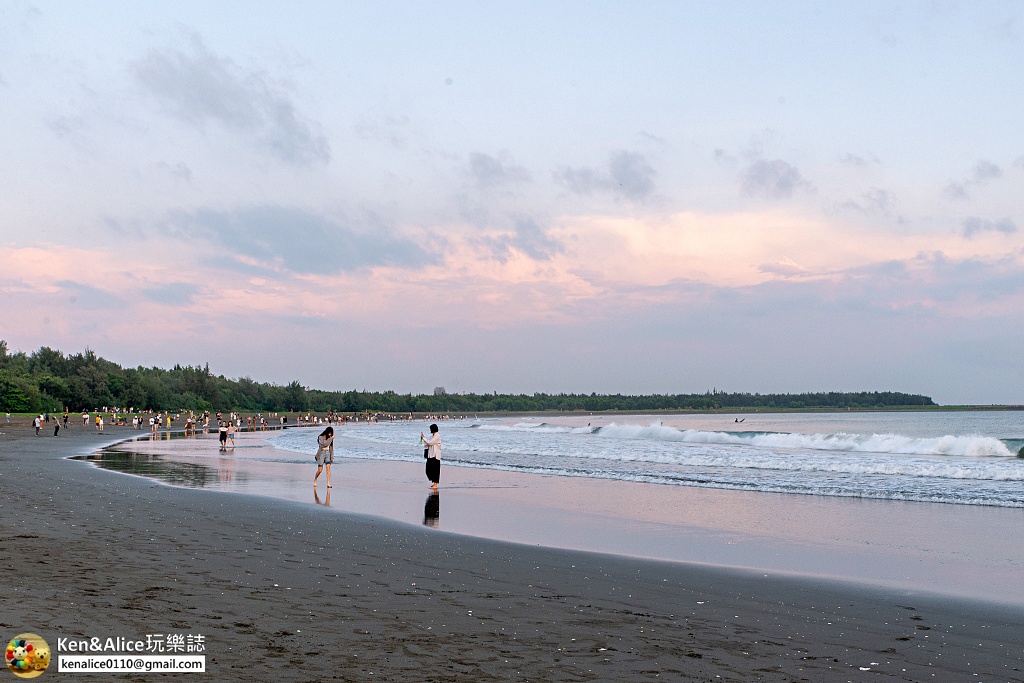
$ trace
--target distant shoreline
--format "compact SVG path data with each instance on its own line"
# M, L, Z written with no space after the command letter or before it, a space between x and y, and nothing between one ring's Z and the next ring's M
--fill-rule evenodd
M1024 405L968 405L964 406L951 405L947 406L893 406L843 409L835 408L768 408L760 407L699 409L633 410L544 410L522 411L454 411L441 414L455 418L489 418L543 416L616 415L630 416L645 415L698 415L749 414L835 414L858 413L955 412L991 412L1024 411ZM273 416L275 420L283 415L288 418L287 428L298 427L295 419L300 415L321 415L324 411L311 411L298 412L234 411L243 419L260 414ZM439 414L433 412L391 413L384 411L359 412L335 411L337 415L411 415L414 420L423 420ZM31 426L31 420L40 413L31 412L11 413L10 426ZM81 411L70 411L72 425L77 425L76 416L80 419ZM145 412L117 412L122 415L149 414ZM171 414L188 414L190 410L175 410ZM269 427L278 429L281 425L275 422ZM51 419L57 417L59 413L50 412ZM3 419L0 415L0 425L4 424ZM93 415L98 411L86 411Z
M1024 411L1024 405L994 405L992 406L896 406L842 409L834 408L774 408L752 407L743 408L646 410L572 410L506 411L473 411L474 415L489 417L507 417L537 415L666 415L723 414L830 414L889 412L975 412L998 411ZM414 413L415 418L422 414Z

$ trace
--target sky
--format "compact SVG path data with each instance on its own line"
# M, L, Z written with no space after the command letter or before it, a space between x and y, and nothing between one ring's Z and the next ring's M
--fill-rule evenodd
M216 374L335 390L627 393L898 391L927 394L941 404L1024 404L1024 6L1016 2L230 2L3 2L0 8L0 336L15 350L93 351L126 367L208 363Z

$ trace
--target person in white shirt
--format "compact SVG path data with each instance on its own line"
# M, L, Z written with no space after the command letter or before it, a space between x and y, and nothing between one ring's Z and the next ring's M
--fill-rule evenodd
M431 488L437 489L440 477L441 449L441 439L438 433L438 427L436 423L430 425L429 430L431 434L430 438L426 438L421 432L421 439L427 448L425 453L426 461L425 469L427 478L431 481Z

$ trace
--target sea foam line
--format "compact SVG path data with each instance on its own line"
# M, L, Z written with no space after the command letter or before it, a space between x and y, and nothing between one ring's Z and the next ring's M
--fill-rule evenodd
M482 425L481 429L540 433L589 434L602 438L752 446L823 451L912 455L940 455L974 457L990 456L1015 457L1016 453L1010 450L1004 442L997 438L978 435L946 435L938 437L911 437L895 434L808 434L777 432L741 432L686 430L654 424L648 426L611 424L599 427L562 427L545 424L520 423L512 426Z

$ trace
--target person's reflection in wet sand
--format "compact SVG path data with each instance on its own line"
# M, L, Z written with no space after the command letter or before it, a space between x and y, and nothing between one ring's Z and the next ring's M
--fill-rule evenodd
M233 481L235 476L234 469L234 459L226 457L219 463L218 472L218 476L220 483L228 483Z
M433 490L427 497L424 508L424 516L423 525L437 528L439 524L439 490Z
M322 503L321 499L317 490L314 487L314 499L316 504L321 504L325 506L330 506L330 501L332 489L327 489L327 493Z

